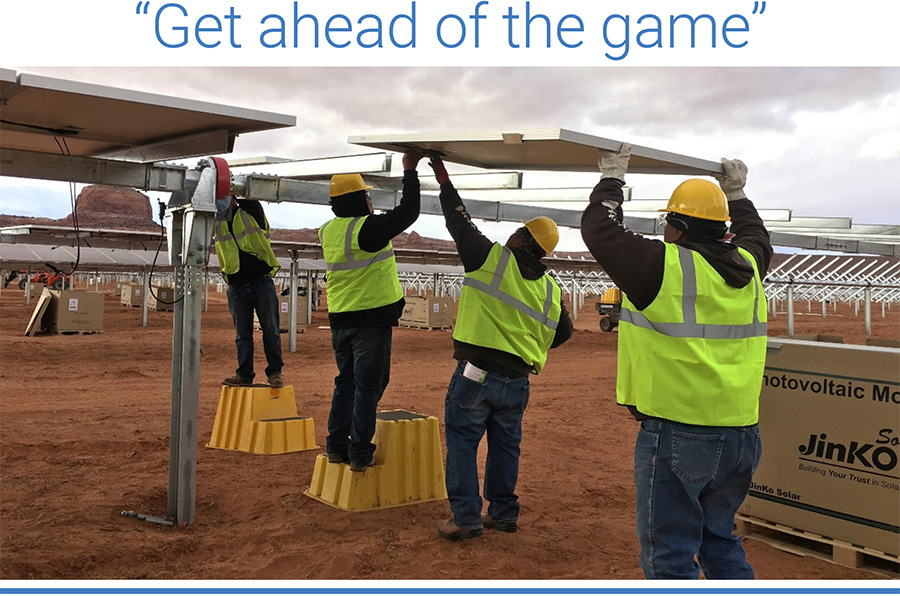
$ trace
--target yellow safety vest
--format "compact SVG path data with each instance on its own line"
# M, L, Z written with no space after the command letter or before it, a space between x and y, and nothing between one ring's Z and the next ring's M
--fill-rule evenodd
M400 285L392 246L390 242L378 252L367 252L359 248L358 237L359 231L368 216L354 218L338 217L329 221L320 228L318 233L326 264L327 278L327 304L329 312L346 312L366 310L392 304L403 298L403 291Z
M678 245L666 243L664 279L658 295L648 307L638 311L625 294L623 301L619 328L617 403L634 406L643 414L688 424L711 426L745 426L758 422L758 405L766 354L767 315L764 291L755 260L746 250L739 248L740 254L753 265L754 280L742 288L730 287L700 254Z
M532 366L535 373L539 373L545 364L559 322L561 310L561 291L555 280L547 274L536 280L529 280L522 277L514 255L510 249L495 242L485 262L478 270L466 273L460 298L457 321L452 335L455 340L516 355Z
M271 247L269 236L269 227L261 228L252 216L242 209L238 208L235 213L231 228L226 220L218 222L214 230L215 247L222 273L226 275L234 274L239 270L240 262L239 250L251 254L267 264L271 267L270 275L274 275L280 269L280 265Z

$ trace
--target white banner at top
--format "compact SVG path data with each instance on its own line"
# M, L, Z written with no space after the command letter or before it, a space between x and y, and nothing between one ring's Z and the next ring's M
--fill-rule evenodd
M49 66L623 66L900 66L895 3L873 0L840 3L802 0L283 0L32 0L1 3L0 66L11 68Z

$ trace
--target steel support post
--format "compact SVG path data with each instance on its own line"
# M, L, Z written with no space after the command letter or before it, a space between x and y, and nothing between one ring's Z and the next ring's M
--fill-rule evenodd
M294 354L297 350L297 304L298 282L298 255L296 251L291 251L291 258L289 288L290 295L289 306L290 310L289 317L289 351Z
M99 293L99 281L100 277L99 271L95 271L95 279L94 277L95 285L95 292Z
M864 300L865 298L864 307L865 333L867 335L872 335L872 321L871 312L872 292L870 287L866 287L864 291Z
M304 320L304 324L311 324L311 313L313 308L318 309L318 293L317 276L313 271L307 270L306 274L307 288L307 306Z
M26 273L25 292L26 306L30 305L31 293L31 286L32 288L31 279L31 270L28 268Z
M147 328L148 322L148 307L149 281L148 268L144 267L141 274L141 284L143 289L142 296L142 304L141 308L142 312L142 326Z
M571 291L571 298L572 310L571 317L573 321L577 320L577 313L578 309L577 305L576 288L576 282L573 276L571 283L572 288Z
M786 305L787 329L787 335L791 338L794 334L794 290L792 285L788 284L786 291L787 296Z
M173 324L173 363L172 402L168 515L180 527L192 524L194 520L196 496L196 473L200 350L202 299L201 287L214 223L214 213L189 210L183 212L181 246L177 253L179 265L174 268L183 275L181 308ZM176 235L174 229L177 217L173 217L173 239Z
M821 304L822 318L826 318L827 304L824 300Z
M167 507L167 516L173 520L177 517L179 502L178 488L179 484L179 465L180 445L181 409L183 349L184 301L177 298L184 295L185 275L184 267L173 259L173 266L175 286L174 292L173 319L172 368L171 390L169 448L169 473ZM183 247L183 227L184 211L179 209L171 211L171 221L168 240L170 255L181 255ZM177 196L173 192L173 200Z

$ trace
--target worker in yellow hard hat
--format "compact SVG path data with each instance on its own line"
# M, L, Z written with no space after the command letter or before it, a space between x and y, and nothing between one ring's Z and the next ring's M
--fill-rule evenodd
M371 442L375 431L377 406L389 382L393 327L397 325L405 305L404 294L399 282L392 240L416 221L420 211L420 185L416 168L423 154L417 150L403 154L403 193L398 207L375 216L369 189L360 174L342 174L333 176L330 183L330 205L336 217L320 227L318 234L326 264L327 288L326 298L334 352L338 370L328 422L326 453L328 462L334 464L349 463L351 472L363 472L374 463L375 445Z
M748 169L742 161L723 159L717 183L704 179L689 179L675 188L663 213L663 241L646 238L629 231L622 221L623 186L632 148L628 144L615 151L600 151L601 178L582 217L582 237L599 264L623 293L618 342L617 402L629 408L642 425L635 446L636 527L642 568L647 579L699 578L701 568L706 579L751 579L755 576L733 527L736 510L745 498L761 454L758 409L766 351L766 301L762 284L773 253L764 223L744 191Z
M455 241L465 273L453 334L454 356L458 363L445 398L446 485L453 518L438 525L438 535L450 539L466 539L482 535L484 527L512 533L518 529L519 505L515 490L518 476L522 418L529 399L529 375L539 373L546 363L548 350L565 342L572 334L573 324L561 299L561 290L540 260L553 253L559 239L558 227L549 217L535 217L514 232L503 246L488 239L474 225L441 160L435 156L430 163L440 184L440 201L448 230ZM476 452L484 434L488 435L483 497L490 503L483 515Z

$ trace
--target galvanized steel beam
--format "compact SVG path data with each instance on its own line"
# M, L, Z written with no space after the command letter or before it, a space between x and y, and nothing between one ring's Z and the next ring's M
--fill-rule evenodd
M187 167L164 163L146 164L116 160L73 156L0 148L0 175L35 179L119 186L155 191L180 191L184 189Z

